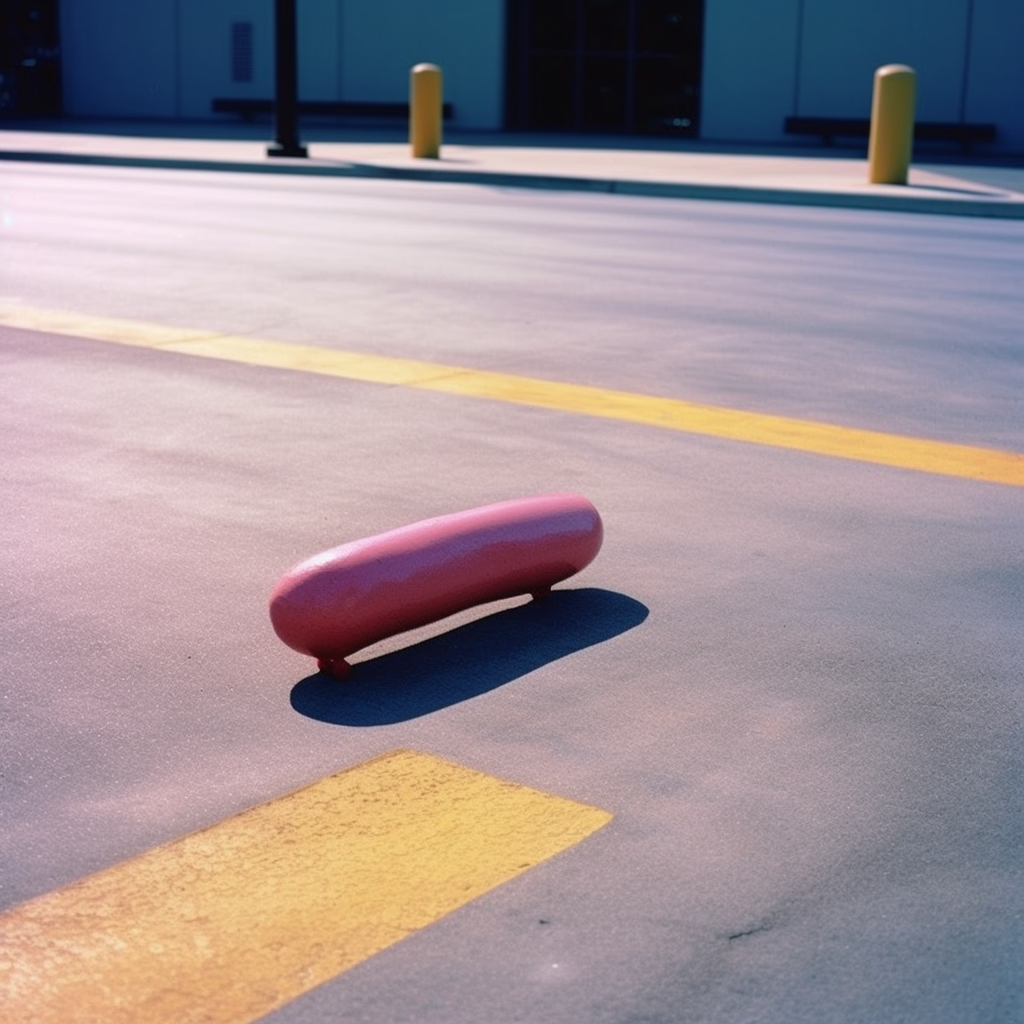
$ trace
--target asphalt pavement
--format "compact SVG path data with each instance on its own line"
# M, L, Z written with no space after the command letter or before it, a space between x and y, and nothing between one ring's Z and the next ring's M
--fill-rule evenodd
M953 215L944 202L1006 212L1024 200L1006 187L1014 168L948 166L948 185L912 185L909 209L858 210L863 164L850 159L459 143L436 169L402 155L400 142L314 143L314 164L264 161L259 142L5 131L0 347L2 490L3 909L0 971L31 965L3 995L14 1020L184 1020L307 1022L872 1022L1016 1024L1024 1014L1024 787L1024 427L1020 418L1022 233L1015 214ZM585 494L603 515L606 543L592 565L538 606L512 599L365 650L350 684L327 679L272 635L265 602L277 577L297 560L338 543L462 508L557 489ZM429 761L428 788L443 795L415 843L389 843L380 782L339 830L370 833L381 903L354 923L394 926L392 939L352 940L353 958L322 977L311 970L331 949L312 914L278 935L274 909L329 881L288 836L290 803L248 847L225 822L348 769L372 772L398 748L482 774L482 812ZM595 821L545 854L516 849L491 884L467 880L482 851L465 844L519 788L561 800L554 831L582 807ZM231 897L268 934L259 965L207 952L221 897L196 896L212 863L263 888ZM426 888L435 910L409 925L396 879L423 853L458 870ZM46 1016L44 974L61 956L103 977L98 998L84 969L71 1011ZM747 199L787 193L793 202L707 203L686 194L714 160ZM152 901L185 923L182 952L129 924ZM255 1012L188 995L210 984L268 994ZM175 875L159 853L198 829L203 855ZM436 177L459 157L479 179L393 182L388 176ZM135 1008L134 995L160 985L179 1002ZM96 901L78 882L102 871L114 893ZM518 809L488 850L521 838ZM980 472L990 457L1008 467L1000 484ZM680 191L628 195L630 185ZM830 454L806 438L838 438Z

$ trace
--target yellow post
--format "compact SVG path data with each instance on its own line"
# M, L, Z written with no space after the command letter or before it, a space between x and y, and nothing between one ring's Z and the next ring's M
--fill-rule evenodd
M440 66L422 62L411 69L410 82L410 139L413 157L438 159L440 155L442 131L442 74Z
M868 154L870 183L907 184L913 141L916 85L916 72L906 65L892 64L880 67L875 71Z

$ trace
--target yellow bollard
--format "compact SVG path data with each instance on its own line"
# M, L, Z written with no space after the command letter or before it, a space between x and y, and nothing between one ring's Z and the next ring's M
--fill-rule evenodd
M422 62L411 69L410 82L410 139L413 157L439 159L442 133L442 74L440 66Z
M868 154L869 183L906 184L911 158L914 128L916 73L907 65L891 64L880 67L875 71Z

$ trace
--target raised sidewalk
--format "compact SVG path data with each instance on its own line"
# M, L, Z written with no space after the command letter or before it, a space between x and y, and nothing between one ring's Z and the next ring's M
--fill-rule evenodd
M1024 219L1024 161L1014 166L930 152L916 158L906 187L868 184L865 160L857 151L797 147L768 150L675 141L451 132L438 160L414 159L400 133L318 127L302 133L309 159L269 159L266 154L272 126L208 122L194 124L63 121L44 123L9 122L0 132L0 160L205 170L407 179L699 199L853 208Z

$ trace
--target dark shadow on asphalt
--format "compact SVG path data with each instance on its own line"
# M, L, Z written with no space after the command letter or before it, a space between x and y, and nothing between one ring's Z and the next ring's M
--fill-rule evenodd
M301 714L325 723L354 726L390 725L420 717L491 691L558 659L626 632L647 619L648 607L621 593L594 588L553 591L547 599L500 611L404 649L356 664L349 680L340 681L318 673L299 681L291 691L291 706Z

